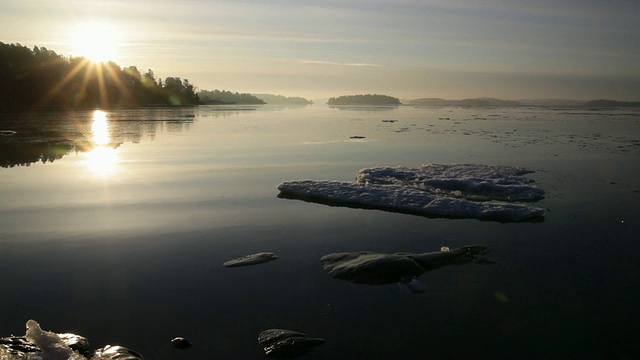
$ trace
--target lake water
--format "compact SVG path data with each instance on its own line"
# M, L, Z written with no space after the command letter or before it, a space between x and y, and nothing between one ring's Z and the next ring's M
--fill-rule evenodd
M317 105L302 108L201 106L197 108L54 112L0 117L0 319L0 336L21 335L28 319L36 319L44 329L83 335L96 347L114 343L134 349L150 359L266 359L257 341L258 333L269 328L291 329L327 340L309 356L314 359L633 359L640 355L640 266L638 260L640 249L640 109L591 110L566 108L333 108ZM428 163L465 163L522 166L536 171L526 175L547 193L536 205L548 209L543 222L517 223L426 217L381 211L338 207L278 198L277 184L288 179L352 180L359 169L375 166L417 166ZM495 264L470 264L444 267L419 277L427 292L413 295L400 285L359 285L329 277L318 262L323 255L342 251L425 252L470 244L486 245ZM278 261L241 268L224 268L223 261L262 251L276 252ZM171 348L170 340L178 335L190 339L194 347L183 351Z

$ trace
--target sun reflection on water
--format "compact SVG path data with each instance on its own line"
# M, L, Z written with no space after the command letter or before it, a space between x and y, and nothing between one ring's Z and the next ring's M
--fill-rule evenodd
M95 145L100 146L107 144L111 141L109 131L109 125L107 119L107 115L104 111L100 110L96 110L93 114L92 131L92 140Z
M119 158L116 149L108 145L112 142L109 130L109 124L107 118L107 113L101 110L95 110L92 119L93 120L91 128L92 132L92 136L91 140L93 144L93 149L85 154L86 158L86 163L89 169L95 174L101 176L108 176L113 175L119 162Z

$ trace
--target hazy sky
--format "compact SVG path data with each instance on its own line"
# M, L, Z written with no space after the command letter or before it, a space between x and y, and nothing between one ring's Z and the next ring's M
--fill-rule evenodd
M381 93L405 99L428 97L459 98L487 96L509 99L548 98L640 100L640 1L636 0L388 0L278 0L240 0L224 1L202 0L96 0L0 0L0 42L45 46L63 55L78 54L70 39L76 37L82 23L99 22L112 26L109 36L117 41L113 60L122 66L135 65L144 70L152 68L158 77L177 76L188 79L201 89L215 89L259 93L264 92L315 99L357 93Z

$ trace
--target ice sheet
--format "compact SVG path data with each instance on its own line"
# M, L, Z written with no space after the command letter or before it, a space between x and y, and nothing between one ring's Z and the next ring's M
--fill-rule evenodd
M378 184L396 184L414 188L428 192L435 195L462 198L479 201L497 200L504 201L534 201L544 198L544 191L533 185L533 181L521 175L534 172L520 167L468 164L454 164L450 165L434 164L426 164L418 168L396 167L378 167L363 169L356 174L356 181L361 183Z
M321 180L297 180L285 181L278 185L282 197L338 205L369 208L435 216L455 217L517 221L540 219L546 214L544 209L525 204L514 203L513 201L533 201L543 198L544 191L533 186L530 180L521 176L530 170L513 167L482 165L442 165L430 164L417 168L395 167L381 167L362 169L357 173L355 182L348 182Z

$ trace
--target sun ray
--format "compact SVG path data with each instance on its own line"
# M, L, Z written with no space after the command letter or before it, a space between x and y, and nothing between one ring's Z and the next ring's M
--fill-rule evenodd
M74 97L67 99L70 106L81 105L95 105L105 108L115 105L111 102L127 103L131 101L131 93L123 83L121 77L118 65L111 61L106 62L96 61L97 56L88 57L82 56L69 58L69 63L74 67L35 104L36 108L44 107L57 96L68 91L74 91ZM107 42L116 43L116 37L111 34L115 29L98 23L86 23L78 31L85 29L89 34L82 37L87 48L94 46L98 47ZM85 104L84 100L93 90L98 92L98 104ZM82 83L77 83L73 89L64 88L70 83L72 84L79 72L83 72ZM120 95L116 97L112 96L109 89L113 89L114 85ZM75 44L79 46L80 42L76 41ZM90 39L97 40L90 43ZM98 89L92 89L95 85ZM87 55L91 52L87 50Z
M59 94L63 87L69 83L82 69L86 68L90 60L84 59L77 65L61 80L52 88L45 95L35 106L37 108L43 106L54 97Z

